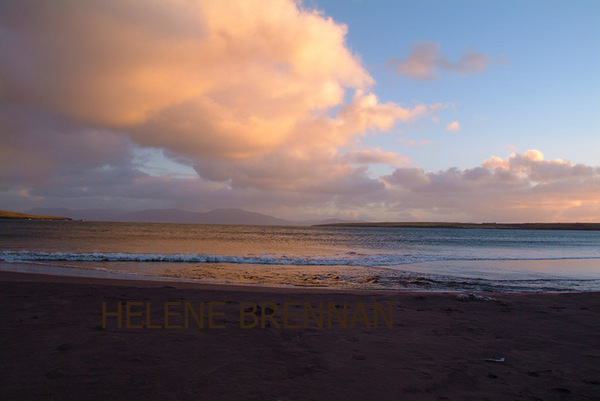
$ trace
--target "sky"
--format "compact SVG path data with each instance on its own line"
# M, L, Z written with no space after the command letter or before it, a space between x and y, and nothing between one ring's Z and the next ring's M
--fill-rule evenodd
M384 221L539 222L600 222L600 24L600 2L593 0L466 1L238 0L128 0L40 2L36 0L0 1L0 210L24 211L36 207L146 209L163 207L205 212L216 208L239 208L289 219L339 218Z

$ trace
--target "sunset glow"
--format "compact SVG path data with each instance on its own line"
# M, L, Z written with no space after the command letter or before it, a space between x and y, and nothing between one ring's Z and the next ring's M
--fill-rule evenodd
M24 0L0 3L0 209L23 211L36 207L144 209L165 207L204 212L219 207L240 208L288 219L342 218L397 221L600 222L600 116L598 109L600 58L598 51L600 4L585 0L562 5L554 2L484 2L470 5L470 16L463 14L468 2L455 2L457 21L444 21L450 3L358 2L270 0L72 1L49 2ZM503 16L505 22L489 22L496 31L475 38L454 29L457 23L483 25L491 15ZM556 15L561 15L560 41L550 35ZM416 21L412 25L401 22L410 17ZM513 35L524 35L520 44Z

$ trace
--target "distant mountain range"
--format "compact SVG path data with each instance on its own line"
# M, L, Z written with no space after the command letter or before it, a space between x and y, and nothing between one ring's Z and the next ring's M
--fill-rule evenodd
M64 208L35 208L26 212L33 215L60 216L78 220L103 221L136 222L165 223L215 224L258 225L311 225L324 224L351 223L355 221L336 219L301 221L296 221L281 219L260 213L250 212L240 209L217 209L207 212L193 212L176 209L149 209L131 212L115 209L89 209L75 210Z
M35 208L23 213L11 212L0 210L0 220L7 219L80 220L126 222L171 223L206 224L257 225L304 225L315 225L335 227L368 227L391 228L441 228L514 229L537 230L593 230L600 231L600 223L478 223L440 222L369 222L354 220L333 219L298 221L286 220L259 213L251 212L240 209L217 209L207 212L193 212L176 209L149 209L131 212L115 209L83 209L75 210L64 208Z

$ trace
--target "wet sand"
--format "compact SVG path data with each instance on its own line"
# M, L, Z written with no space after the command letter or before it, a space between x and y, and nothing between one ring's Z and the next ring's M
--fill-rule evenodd
M0 345L0 399L95 399L134 400L138 399L275 400L454 400L475 399L510 400L527 399L555 400L572 399L591 400L600 398L600 293L538 294L480 294L493 299L462 297L456 293L432 293L262 287L76 277L0 272L2 331ZM346 305L350 316L359 317L345 326L335 316L330 327L319 328L312 315L304 324L302 311L306 302L316 311L321 304L340 311ZM391 306L394 315L391 327L381 318L377 328L373 327L376 305ZM183 314L186 303L206 315L184 327ZM165 328L165 305L169 301L169 325L173 328ZM255 328L242 328L242 315L247 326L252 324L254 316L258 319ZM121 329L114 314L122 304ZM286 306L291 320L286 329L283 316ZM130 306L130 328L126 327L126 307ZM262 304L261 313L251 306ZM103 302L107 313L103 323ZM210 303L214 313L207 312Z

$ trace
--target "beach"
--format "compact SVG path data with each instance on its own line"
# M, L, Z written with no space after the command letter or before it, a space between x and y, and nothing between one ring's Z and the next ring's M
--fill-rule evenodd
M600 293L523 293L411 292L241 286L150 280L126 280L5 272L0 272L3 329L0 353L2 357L0 395L1 399L106 399L333 400L436 400L599 399L600 387ZM380 311L378 325L373 324L378 307ZM319 314L331 308L333 317Z

